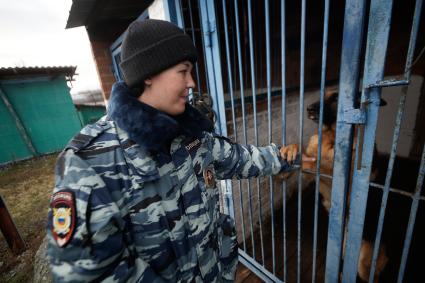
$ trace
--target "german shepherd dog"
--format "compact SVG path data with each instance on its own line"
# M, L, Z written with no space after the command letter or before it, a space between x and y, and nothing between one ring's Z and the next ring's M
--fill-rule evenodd
M333 168L335 141L335 134L337 114L338 94L337 88L331 88L326 90L325 95L323 114L322 140L321 153L320 173L330 175L332 175ZM362 241L359 260L358 273L359 278L364 281L368 281L371 266L371 262L373 251L373 241L364 238ZM329 212L331 201L332 180L325 177L320 177L320 182L319 191L321 195L323 207ZM378 282L379 275L385 267L388 261L385 243L382 243L380 249L376 267L375 282ZM305 150L306 155L317 158L318 152L318 146L319 138L317 133L310 137L309 141ZM320 100L307 107L308 118L318 123L320 113ZM316 171L316 162L303 162L303 169L307 169L312 171ZM374 179L378 170L373 163L372 168L371 179ZM353 146L352 162L351 167L353 169L354 157L354 146L356 143L354 139ZM387 105L385 101L381 100L381 106ZM374 155L378 155L375 149Z
M322 138L321 160L320 171L323 174L332 175L333 167L336 123L337 115L338 93L338 89L334 87L335 88L328 88L325 92L323 115ZM322 177L320 179L320 193L322 197L322 203L325 209L329 212L331 195L331 185L332 181L328 178ZM305 155L317 158L318 154L318 145L319 141L318 132L310 137L308 144L305 150ZM320 100L307 107L308 118L317 123L319 122L320 108ZM376 158L373 158L372 171L370 178L373 181L377 175L378 171L376 163ZM312 171L316 170L316 162L303 162L303 168ZM386 102L381 98L380 106L385 106ZM353 152L355 149L356 139L355 135L353 145ZM374 152L374 157L378 155L375 147ZM352 164L354 161L354 154L352 154ZM351 167L353 168L353 163Z

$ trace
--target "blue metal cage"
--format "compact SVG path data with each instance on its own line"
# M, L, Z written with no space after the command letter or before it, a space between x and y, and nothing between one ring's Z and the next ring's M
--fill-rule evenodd
M410 30L404 67L399 76L388 79L385 70L391 34L394 1L382 0L361 1L348 0L343 4L326 0L313 3L305 1L245 1L167 0L173 20L191 36L201 55L195 69L197 84L195 92L208 94L213 99L213 108L216 115L216 131L238 142L259 145L272 142L280 144L296 143L305 144L311 131L304 121L306 101L310 101L313 88L320 102L320 112L317 128L318 143L316 170L298 170L294 184L270 178L245 181L221 181L223 211L236 219L239 233L239 260L265 282L319 281L332 282L356 282L363 243L368 201L371 191L380 191L380 198L376 205L377 215L368 276L369 282L375 282L378 266L388 202L390 194L409 197L409 215L406 219L406 229L402 229L403 246L398 259L397 282L403 282L416 221L421 202L425 199L422 192L425 169L425 152L424 148L415 170L417 178L415 190L408 191L391 186L408 90L416 53L418 59L424 52L415 52L416 43L425 44L424 40L419 37L422 0L410 1L412 20L407 24ZM382 87L402 86L391 138L392 142L382 184L371 180ZM327 85L336 85L339 92L332 176L321 172L324 105ZM323 217L319 200L320 183L323 178L332 179L330 212ZM310 230L303 230L310 211L304 200L307 180L314 180L313 204ZM115 58L119 51L119 39L111 50ZM296 220L292 226L290 216L295 216ZM291 186L297 197L290 196ZM313 242L306 249L305 241ZM291 205L296 208L295 214L291 212ZM113 60L117 70L118 60ZM326 227L320 226L320 219Z

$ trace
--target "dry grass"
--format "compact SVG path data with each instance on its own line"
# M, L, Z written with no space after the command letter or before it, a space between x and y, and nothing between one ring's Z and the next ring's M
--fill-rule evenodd
M0 172L0 194L3 198L12 217L19 231L27 246L27 250L19 256L16 256L11 253L3 236L0 233L0 282L30 282L32 278L33 260L35 254L44 237L49 201L54 183L54 165L57 154L51 155L25 161L3 168Z

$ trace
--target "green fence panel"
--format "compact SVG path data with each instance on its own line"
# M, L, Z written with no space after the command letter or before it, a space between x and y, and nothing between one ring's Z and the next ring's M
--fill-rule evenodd
M15 127L15 122L2 100L0 100L0 164L12 161L20 160L31 156L31 152L27 147L16 126Z
M38 153L43 154L62 150L67 143L81 128L78 116L69 93L69 89L64 78L59 78L52 80L48 80L18 83L11 83L3 84L2 88L20 119ZM14 127L13 122L9 127Z
M91 106L81 105L79 106L78 107L78 112L80 116L81 122L85 125L93 123L106 114L106 108L103 106Z

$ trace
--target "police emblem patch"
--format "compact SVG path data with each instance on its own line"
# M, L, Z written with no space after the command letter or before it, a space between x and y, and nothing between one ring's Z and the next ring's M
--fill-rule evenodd
M74 196L72 192L58 192L53 195L51 205L53 214L52 221L52 232L53 236L57 243L59 247L64 247L69 242L72 237L74 231L76 218L75 201Z
M203 173L204 181L207 187L214 187L215 185L215 179L213 171L211 168L208 168L203 171Z

